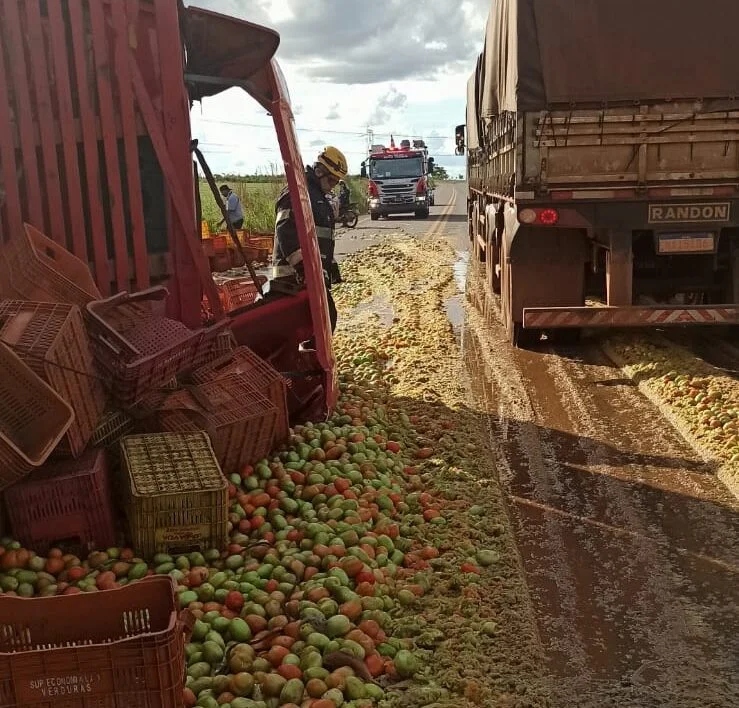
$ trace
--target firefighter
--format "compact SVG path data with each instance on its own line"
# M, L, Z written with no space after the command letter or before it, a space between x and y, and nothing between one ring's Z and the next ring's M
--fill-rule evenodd
M319 154L313 166L306 167L306 180L322 262L332 333L335 328L337 320L337 310L331 295L331 272L334 261L334 240L335 218L333 209L327 196L348 173L347 161L343 153L335 147L328 146ZM304 277L303 257L301 252L294 215L292 211L290 194L286 186L279 195L276 205L276 217L274 259L275 265L290 265L294 269L297 282L302 284ZM304 348L309 348L311 343L305 343Z

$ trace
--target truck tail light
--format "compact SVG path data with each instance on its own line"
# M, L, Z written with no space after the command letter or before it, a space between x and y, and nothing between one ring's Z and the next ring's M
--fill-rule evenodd
M556 209L550 208L541 209L525 208L520 211L518 217L520 222L524 224L533 224L537 223L546 226L553 226L557 224L559 220L559 213Z
M558 222L559 218L559 214L557 210L550 208L544 209L538 212L537 219L542 225L554 225Z
M427 191L427 182L425 177L422 177L418 182L416 188L416 193L419 195L424 195Z
M377 184L373 181L371 179L368 183L368 195L371 197L379 197L379 192Z

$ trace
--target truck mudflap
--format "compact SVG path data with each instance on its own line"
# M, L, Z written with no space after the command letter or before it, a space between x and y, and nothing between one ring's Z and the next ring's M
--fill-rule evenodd
M621 327L650 327L716 325L730 325L739 324L739 305L728 304L696 307L681 306L669 306L581 307L525 308L523 314L523 325L525 329L590 328Z

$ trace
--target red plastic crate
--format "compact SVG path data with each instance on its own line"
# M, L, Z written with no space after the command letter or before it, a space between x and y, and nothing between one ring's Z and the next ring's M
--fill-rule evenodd
M284 442L289 436L289 422L287 404L287 391L288 383L275 368L247 347L242 346L236 348L230 355L223 357L201 367L192 373L191 380L197 384L201 384L216 380L236 374L255 390L261 393L278 409L278 416L275 429L275 442Z
M112 396L119 405L125 408L133 405L148 393L161 387L179 374L192 368L205 357L212 353L217 344L218 336L228 326L225 320L205 330L192 331L180 322L154 313L153 304L166 298L168 293L165 287L155 287L135 294L121 293L108 299L89 303L86 309L95 360Z
M48 708L66 706L82 708L182 708L185 672L184 647L192 629L195 618L186 610L178 614L174 581L168 577L152 577L122 588L102 592L28 599L0 596L0 705L4 708Z
M93 550L108 548L115 545L116 539L109 474L105 449L92 449L79 459L47 464L24 480L4 491L13 536L25 546L43 554L56 545L85 554Z
M17 298L36 301L74 304L81 307L90 301L101 298L99 290L86 263L30 225L25 223L23 233L17 234L0 249L0 255L5 261L3 280L10 280L0 288L4 293L13 293Z
M272 447L278 415L276 407L265 397L236 374L176 392L167 399L152 420L153 432L172 432L187 433L202 430L208 433L216 456L224 474L238 473L247 464L252 464L268 455Z
M28 302L16 300L0 301L0 339L6 344L39 376L57 392L70 406L74 412L75 419L56 451L74 457L82 453L90 439L105 406L105 392L94 366L92 352L80 309L75 305Z
M229 278L218 284L218 288L224 295L224 307L227 313L236 309L250 305L254 303L259 293L256 285L250 277L240 277L236 278ZM263 276L258 276L257 280L262 287L266 284L267 278Z
M68 430L74 419L74 413L67 403L23 362L14 352L0 342L0 429L0 490L12 485L45 462Z

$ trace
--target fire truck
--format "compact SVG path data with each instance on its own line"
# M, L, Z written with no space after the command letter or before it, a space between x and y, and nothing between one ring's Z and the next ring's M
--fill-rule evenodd
M392 138L390 148L380 144L371 146L368 159L363 161L361 175L369 179L368 186L368 204L371 221L377 220L382 216L413 213L416 218L427 218L432 204L433 194L429 182L434 164L434 158L428 156L428 150L423 140L413 140L413 144L408 140L402 140L399 149Z

